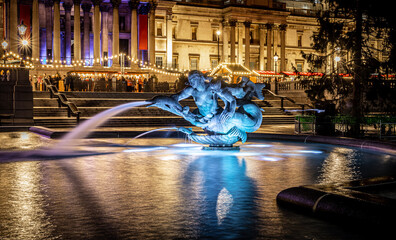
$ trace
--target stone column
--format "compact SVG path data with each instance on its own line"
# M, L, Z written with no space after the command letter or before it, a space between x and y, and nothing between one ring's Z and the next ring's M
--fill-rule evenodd
M241 63L242 65L243 59L243 29L244 31L243 23L239 23L238 30L238 63Z
M280 51L279 50L279 25L274 25L272 29L273 33L273 55L277 54L279 56ZM279 69L279 62L277 65L277 72Z
M52 54L53 48L53 25L52 26L53 21L52 14L52 9L53 3L51 0L47 0L45 1L46 21L46 46L47 50L46 51L47 59L47 63L50 62L53 58Z
M85 61L84 60L84 64L86 64L87 60L90 60L90 30L90 12L92 5L93 4L89 3L85 2L87 3L82 4L82 6L84 17L84 24L83 43L84 55L83 57Z
M171 68L172 68L173 52L173 45L172 26L172 13L170 12L169 11L166 17L167 17L166 27L167 31L166 33L167 45L166 51L167 55L167 66Z
M236 27L236 22L235 20L231 20L230 23L231 28L230 37L230 51L231 63L235 63L235 47L236 35L235 30L236 32L235 25Z
M9 46L11 47L8 49L14 53L18 53L18 33L17 29L18 23L18 1L16 0L10 0L10 5L9 22L10 20L9 27Z
M280 24L280 36L281 46L280 61L281 59L280 71L286 71L286 36L286 29L287 25L286 24L282 24L281 26Z
M80 61L81 59L81 39L80 12L80 8L81 0L76 0L72 1L74 2L74 60L76 61Z
M102 1L103 0L93 0L94 8L94 26L93 30L94 38L94 61L93 65L96 66L100 66L100 29L101 25L100 16L100 5Z
M67 2L63 2L63 7L65 11L65 48L66 50L65 55L67 64L71 64L71 12L72 4Z
M131 56L135 61L138 57L138 27L137 14L137 10L140 1L136 0L130 0L129 3L129 4L131 11Z
M155 12L157 4L154 0L150 1L149 23L149 32L148 37L149 41L148 48L149 49L148 52L149 61L153 66L155 63Z
M111 1L113 8L113 21L112 32L113 30L112 37L113 35L112 42L112 53L113 57L112 62L113 62L112 66L114 67L118 67L120 66L119 61L119 6L121 2L120 0L111 0Z
M108 60L107 62L108 52L108 44L109 46L108 39L108 16L109 6L107 5L102 5L101 4L100 9L102 12L102 57L104 58L103 63L104 66L108 66Z
M59 63L60 59L60 38L61 40L60 31L60 0L54 0L54 15L53 34L53 45L54 59L56 62L54 63Z
M246 21L244 22L245 28L245 67L250 68L250 29L251 23L250 21Z
M32 59L34 63L39 63L40 53L40 38L39 19L39 1L37 0L33 0L32 7L32 54Z
M272 30L273 24L266 24L267 32L267 70L272 71L272 60L273 56L272 51Z
M223 35L222 33L223 41L223 49L222 62L228 62L228 57L229 55L228 51L229 47L228 33L229 29L228 24L227 22L223 22Z
M265 55L264 51L265 45L265 32L264 25L260 24L259 29L260 44L259 53L259 61L260 65L259 68L260 70L264 70L265 68Z

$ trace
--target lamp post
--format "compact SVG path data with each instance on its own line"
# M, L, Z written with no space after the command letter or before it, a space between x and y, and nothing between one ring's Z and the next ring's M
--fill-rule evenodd
M20 25L18 25L17 30L18 28L18 32L21 37L24 36L27 30L27 27L23 22L22 20Z
M21 42L22 47L21 56L22 59L21 60L20 67L24 67L24 65L23 61L25 49L28 45L28 40L24 38L25 34L27 30L27 26L21 20L21 24L17 27Z
M279 57L276 52L273 58L274 60L274 70L276 74L277 72L277 62L279 58Z
M337 56L334 58L335 62L336 73L340 72L338 70L338 62L342 59L338 56Z
M221 31L219 30L216 31L217 37L217 48L218 52L217 50L218 54L218 66L220 64L220 60L219 49L219 40L221 33Z
M277 62L279 58L279 56L277 54L276 52L273 58L274 60L274 64L275 80L275 93L278 94L278 90L277 79L276 75L277 73Z
M8 45L9 45L6 39L5 38L1 44L4 51L4 57L3 61L4 59L4 65L6 62L6 56L5 56L7 51Z

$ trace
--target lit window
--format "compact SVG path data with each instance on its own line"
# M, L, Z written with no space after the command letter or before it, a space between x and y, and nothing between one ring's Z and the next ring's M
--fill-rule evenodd
M296 68L298 72L302 72L303 71L304 63L303 61L296 61Z
M163 65L163 57L159 56L159 58L157 55L156 60L156 66L158 67L162 67Z
M178 57L176 56L175 55L172 59L172 68L178 68Z
M199 58L197 57L191 57L190 60L190 70L198 70L199 68Z
M160 23L157 23L157 36L163 36L162 25L164 24Z
M176 39L176 26L172 26L172 38L175 39Z
M192 40L197 40L197 27L192 27Z
M215 29L212 29L212 41L216 41L218 40L217 37L218 39L217 31L219 30Z
M213 58L209 59L211 60L211 67L213 70L216 66L217 68L218 62L218 58L216 57L217 58Z

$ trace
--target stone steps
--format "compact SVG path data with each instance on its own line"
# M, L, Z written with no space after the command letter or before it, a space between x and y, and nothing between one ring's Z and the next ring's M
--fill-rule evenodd
M100 127L144 127L167 126L190 126L190 124L182 118L178 117L163 117L165 116L157 117L153 117L145 118L140 116L138 117L115 117L111 118ZM34 121L36 126L42 126L50 128L66 128L75 127L77 124L75 118L50 117L34 117ZM86 120L91 118L81 118L80 123Z
M178 117L163 117L165 116L157 117L122 117L118 116L109 119L102 127L144 127L167 126L191 126L191 124L182 118ZM35 125L40 126L52 128L66 128L75 127L77 124L75 118L59 117L34 117L34 121ZM277 115L275 116L267 117L263 117L262 125L277 124L294 124L294 116L281 116ZM80 122L82 122L91 118L81 118Z
M92 117L99 113L125 103L141 101L152 98L162 93L134 93L112 92L65 92L69 100L75 103L81 112L80 119L83 121ZM167 126L171 125L186 126L190 125L187 121L173 114L158 108L149 108L143 106L130 109L110 119L103 127L120 127ZM49 92L34 92L34 123L39 126L60 128L65 127L74 127L76 124L76 117L67 118L67 109L64 107L58 108L57 98L50 98ZM262 101L258 100L253 101L264 110L263 115L263 124L289 124L294 122L294 117L290 114L286 114L277 107L272 106L277 104L277 100ZM191 98L180 101L183 106L189 106L191 111L196 108L194 100ZM223 104L220 100L222 106Z
M171 113L158 108L153 107L147 108L149 107L135 107L118 115L121 116L132 116L130 117L137 116L175 116ZM34 107L33 112L35 117L67 117L67 108L63 107L60 108L56 107L39 106L41 107ZM79 111L81 111L81 117L91 117L99 113L112 108L113 107L79 107ZM280 109L276 108L267 107L263 107L264 113L263 111L263 116L274 115L283 115L283 113ZM193 111L197 107L191 107L190 110Z

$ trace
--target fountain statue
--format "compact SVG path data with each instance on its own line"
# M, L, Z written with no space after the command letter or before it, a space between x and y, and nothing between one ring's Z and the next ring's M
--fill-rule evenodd
M178 130L188 135L189 139L198 143L210 145L204 149L237 149L231 145L239 141L245 142L247 138L247 132L254 132L260 127L262 120L262 109L255 104L252 100L253 97L263 100L262 90L265 84L255 84L246 77L242 77L241 82L234 86L225 83L221 78L215 78L206 77L201 71L191 71L188 76L188 86L179 93L169 96L157 96L148 101L152 104L147 107L157 107L182 117L195 126L202 128L206 134L196 134L189 128L180 127ZM197 109L191 112L188 106L183 106L178 102L191 96L194 99ZM224 108L219 105L219 99L224 103Z

